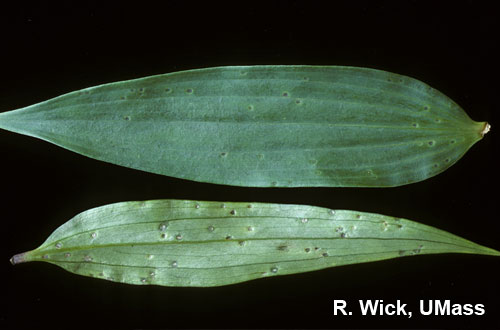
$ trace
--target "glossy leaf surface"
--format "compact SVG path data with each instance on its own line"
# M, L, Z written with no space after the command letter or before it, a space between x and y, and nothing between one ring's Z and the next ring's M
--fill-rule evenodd
M499 252L476 244L438 229L404 219L354 211L334 210L310 206L255 203L231 203L173 200L155 200L142 202L126 202L107 205L89 210L78 215L60 227L38 249L14 256L10 261L14 264L30 261L43 261L55 264L73 273L131 284L149 284L171 286L219 286L266 277L304 272L342 265L360 263L420 254L453 253L485 254L499 256Z
M81 90L21 109L0 114L0 128L40 138L92 158L140 170L196 181L240 186L273 187L327 186L385 187L402 185L423 180L441 172L453 164L488 131L489 127L485 122L473 122L460 107L440 92L415 79L379 70L352 67L322 66L244 66L240 67L220 67L179 72L108 84Z

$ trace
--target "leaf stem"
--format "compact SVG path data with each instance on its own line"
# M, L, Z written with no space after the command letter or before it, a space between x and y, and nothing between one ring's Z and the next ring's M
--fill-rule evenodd
M480 134L481 134L481 137L483 137L490 131L491 127L491 125L489 123L485 122L484 126Z
M28 261L25 258L26 252L23 253L17 254L13 256L10 260L11 264L14 265L26 262Z

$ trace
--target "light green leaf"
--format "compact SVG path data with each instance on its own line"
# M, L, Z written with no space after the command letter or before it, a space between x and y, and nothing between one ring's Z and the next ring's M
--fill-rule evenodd
M255 203L229 203L175 200L155 200L142 202L125 202L98 207L81 213L60 227L37 249L14 256L10 261L14 264L31 261L43 261L52 263L74 273L125 283L200 287L226 285L266 277L311 271L331 267L422 254L451 253L467 253L499 256L500 252L484 247L438 229L408 220L375 214L342 210L333 210L310 206Z
M365 68L330 66L244 66L240 67L222 67L185 71L102 85L74 92L21 109L0 114L0 128L36 137L92 158L140 170L196 181L230 185L264 187L337 186L366 187L385 187L402 185L423 180L443 171L453 164L490 129L488 123L472 121L460 107L440 92L415 79L387 72Z

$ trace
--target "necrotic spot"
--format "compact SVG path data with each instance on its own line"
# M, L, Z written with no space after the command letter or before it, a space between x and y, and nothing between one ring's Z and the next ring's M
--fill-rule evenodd
M286 245L279 245L277 248L277 250L282 251L288 251L288 246Z

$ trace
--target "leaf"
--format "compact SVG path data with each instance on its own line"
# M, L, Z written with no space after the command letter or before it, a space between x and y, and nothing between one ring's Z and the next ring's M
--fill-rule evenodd
M267 187L334 186L369 187L391 187L421 181L442 172L454 163L490 129L486 122L473 122L460 107L440 92L415 79L382 71L364 68L333 66L242 66L238 67L219 67L179 72L102 85L70 93L21 109L0 114L0 128L39 138L92 158L136 169L195 181L242 186Z
M14 264L31 261L43 261L55 264L73 273L126 283L201 287L226 285L265 277L305 272L331 267L421 254L454 253L481 254L499 256L500 252L484 247L438 229L408 220L375 214L342 210L333 210L310 206L255 203L229 203L176 200L155 200L142 202L123 202L91 209L78 215L60 227L37 249L14 256L10 261Z

